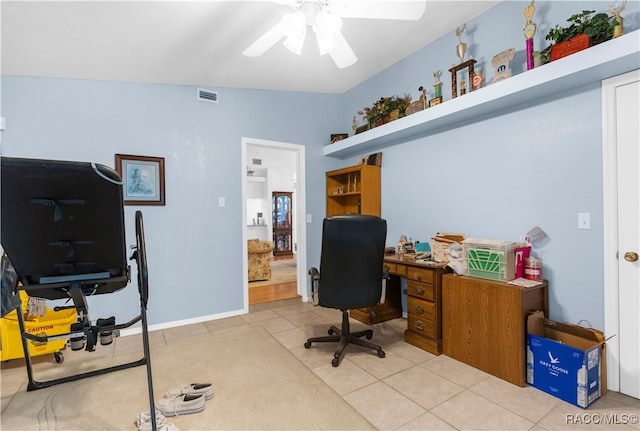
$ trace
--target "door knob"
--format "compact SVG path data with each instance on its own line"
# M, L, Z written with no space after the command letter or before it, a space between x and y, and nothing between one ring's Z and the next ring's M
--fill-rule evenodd
M631 251L624 253L624 259L629 262L634 262L638 261L638 254L635 252L629 252Z

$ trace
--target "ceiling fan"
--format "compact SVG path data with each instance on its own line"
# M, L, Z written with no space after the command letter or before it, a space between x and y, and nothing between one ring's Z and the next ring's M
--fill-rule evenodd
M315 34L321 56L328 53L339 69L349 67L357 61L357 57L342 33L342 18L402 20L418 20L424 13L427 0L268 0L272 2L288 6L294 11L283 15L282 19L254 42L242 53L246 56L259 57L284 38L284 44L288 49L297 54L301 54L308 26Z

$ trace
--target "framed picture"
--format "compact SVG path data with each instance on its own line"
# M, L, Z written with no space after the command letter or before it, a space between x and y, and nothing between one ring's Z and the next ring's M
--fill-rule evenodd
M369 125L368 123L357 127L355 133L356 134L362 133L363 132L369 130Z
M334 143L342 140L348 138L348 134L346 133L341 133L337 134L331 134L331 143Z
M115 169L120 175L123 181L123 195L125 205L165 205L165 187L164 158L117 154L115 154Z
M359 159L359 164L373 165L381 167L382 153L381 151L377 153L371 154L363 157Z

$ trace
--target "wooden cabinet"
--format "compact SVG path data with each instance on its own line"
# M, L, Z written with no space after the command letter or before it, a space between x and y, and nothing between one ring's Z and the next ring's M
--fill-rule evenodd
M326 205L326 217L342 214L356 214L381 215L381 197L380 190L381 178L379 166L363 164L327 172L326 177L327 196Z
M445 271L442 265L435 267L421 267L409 265L406 270L408 292L407 301L407 329L405 333L405 341L420 348L436 355L440 355L442 351L441 298L441 284L442 276Z
M548 286L546 281L540 286L526 288L501 282L472 277L447 274L442 277L442 322L443 350L444 354L516 385L525 387L526 381L526 317L533 311L542 309L548 317Z
M352 214L381 215L381 196L380 192L381 176L379 166L362 164L326 172L326 217L344 214ZM400 285L398 281L387 280L387 291L384 303L374 306L350 311L350 316L357 320L370 325L402 316Z
M273 252L274 256L284 256L293 254L292 247L292 216L291 212L293 207L292 204L292 192L273 192L272 194L272 219L273 229Z

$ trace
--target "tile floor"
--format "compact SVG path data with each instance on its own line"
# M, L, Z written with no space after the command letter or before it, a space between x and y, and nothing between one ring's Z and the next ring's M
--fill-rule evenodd
M329 325L340 326L340 312L301 303L282 302L252 306L250 314L236 318L250 325L261 325L376 427L383 430L577 430L639 429L640 400L610 392L585 411L532 387L521 388L443 355L435 356L402 341L407 319L397 319L375 325L373 341L381 345L387 356L381 360L373 352L349 345L347 353L339 367L335 368L331 365L335 343L314 344L309 350L302 346L308 337L325 335ZM352 319L352 330L366 329L366 325ZM211 328L224 323L220 321L205 324Z
M640 401L611 391L585 411L531 387L520 388L446 356L436 356L403 342L406 319L398 319L374 325L373 342L380 344L387 354L383 360L370 351L351 345L340 366L334 369L331 364L335 343L319 343L306 350L303 345L308 337L326 335L329 325L340 326L340 311L321 308L295 300L285 301L251 306L250 314L158 331L150 332L150 344L168 343L174 340L224 330L241 325L261 326L375 426L382 430L628 430L639 430ZM15 391L24 381L18 368L2 366L3 407L12 388L5 386L14 380ZM138 337L121 337L115 345L120 352L140 347ZM363 329L367 326L352 319L352 331Z

